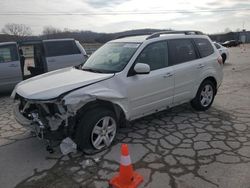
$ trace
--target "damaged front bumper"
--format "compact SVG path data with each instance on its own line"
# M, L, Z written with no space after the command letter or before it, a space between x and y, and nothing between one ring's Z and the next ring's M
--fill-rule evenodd
M17 122L33 132L37 137L51 141L54 140L61 140L66 137L70 135L71 133L68 121L70 119L68 115L67 110L62 107L59 103L55 103L54 101L49 103L48 101L44 102L34 101L29 101L20 97L14 107L14 116Z
M41 139L48 139L52 137L50 136L52 132L50 133L48 132L50 131L46 130L44 125L40 119L39 120L38 114L35 113L31 113L30 115L30 119L27 118L20 112L19 108L19 104L15 104L13 112L14 112L14 116L17 122L29 130L33 133L35 133L36 136Z

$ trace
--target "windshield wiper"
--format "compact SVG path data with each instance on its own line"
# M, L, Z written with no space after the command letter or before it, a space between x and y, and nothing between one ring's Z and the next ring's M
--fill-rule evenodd
M82 68L82 70L96 73L104 73L102 71L94 69L88 68Z

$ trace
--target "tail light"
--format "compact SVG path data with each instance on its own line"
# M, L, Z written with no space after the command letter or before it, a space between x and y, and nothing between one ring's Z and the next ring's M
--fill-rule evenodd
M221 56L220 55L217 59L217 62L221 65L223 65L223 60Z

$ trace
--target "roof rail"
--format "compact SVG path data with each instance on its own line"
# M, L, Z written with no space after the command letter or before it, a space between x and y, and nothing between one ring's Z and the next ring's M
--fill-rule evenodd
M200 31L189 30L185 30L183 31L167 31L157 32L152 34L146 38L146 40L154 38L160 37L160 35L165 34L178 34L193 35L205 35Z
M129 34L121 35L115 38L116 39L118 39L127 37L138 36L147 35L151 35L154 33L150 32L145 32L145 33L131 34Z

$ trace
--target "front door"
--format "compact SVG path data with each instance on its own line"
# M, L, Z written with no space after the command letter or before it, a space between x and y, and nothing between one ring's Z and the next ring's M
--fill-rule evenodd
M162 41L160 42L153 43L144 48L144 49L140 54L134 64L139 63L144 63L149 65L151 70L149 74L142 74L144 75L136 74L128 75L127 82L128 100L129 98L129 110L131 119L146 115L162 109L172 104L173 100L174 82L173 76L173 71L172 67L168 67L168 55L167 42ZM133 65L132 68L133 71Z
M21 67L19 59L17 45L14 43L10 44L8 44L0 45L0 91L6 91L14 88L14 87L18 82L22 81L22 74Z

